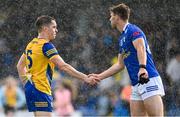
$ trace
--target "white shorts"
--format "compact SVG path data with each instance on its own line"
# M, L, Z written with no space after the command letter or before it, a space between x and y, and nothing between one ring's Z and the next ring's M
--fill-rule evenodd
M138 84L134 86L132 86L132 89L131 100L144 100L152 96L157 95L164 96L165 94L164 89L161 78L162 77L158 76L156 77L150 78L150 81L146 84L140 85L142 84Z

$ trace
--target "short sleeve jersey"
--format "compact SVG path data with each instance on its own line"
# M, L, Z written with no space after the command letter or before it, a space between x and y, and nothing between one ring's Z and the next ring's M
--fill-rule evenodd
M155 67L154 63L152 59L152 55L145 35L141 29L135 25L128 23L125 27L123 31L119 37L119 53L122 54L124 62L125 65L128 71L129 77L130 75L131 82L133 86L137 84L138 82L138 81L139 63L136 49L135 48L133 45L133 41L140 38L144 39L146 51L147 56L147 60L146 64L147 70L149 77L150 78L158 76L159 74Z
M34 38L27 46L24 54L26 55L26 66L28 70L28 74L31 74L32 78L31 79L33 83L38 90L47 94L51 95L51 85L52 77L54 70L55 65L49 60L51 59L57 55L58 55L58 53L56 49L52 43L47 41L48 40L42 39Z

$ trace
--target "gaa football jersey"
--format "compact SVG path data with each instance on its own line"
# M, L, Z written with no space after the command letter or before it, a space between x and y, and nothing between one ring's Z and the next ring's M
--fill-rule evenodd
M126 24L119 38L119 52L123 57L124 63L128 71L129 77L130 75L131 82L133 86L137 84L138 82L138 81L139 63L136 49L135 48L133 45L133 41L140 38L144 39L146 51L147 57L146 67L149 77L150 78L158 76L159 74L155 67L154 63L152 59L152 55L145 35L141 29L135 25L129 23L127 24Z
M44 39L42 39L34 38L27 46L24 54L26 55L26 62L27 74L30 74L31 76L31 80L36 89L44 93L51 95L51 85L52 77L54 70L55 65L49 60L51 59L57 55L58 55L58 53L56 49L52 43Z

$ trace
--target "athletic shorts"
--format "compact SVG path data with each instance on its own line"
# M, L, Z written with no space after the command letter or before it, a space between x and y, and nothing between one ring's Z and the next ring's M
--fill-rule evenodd
M157 95L164 96L165 94L164 89L161 78L162 77L158 76L156 77L150 78L150 80L147 84L143 84L142 86L142 84L138 84L134 86L132 86L132 89L131 100L144 100L152 96Z
M4 111L4 112L6 115L11 112L14 113L16 109L14 108L16 107L12 107L8 105L3 105Z
M27 107L29 111L30 112L41 111L52 112L52 100L53 100L52 96L42 92L36 89L32 83L28 80L24 87L26 100Z

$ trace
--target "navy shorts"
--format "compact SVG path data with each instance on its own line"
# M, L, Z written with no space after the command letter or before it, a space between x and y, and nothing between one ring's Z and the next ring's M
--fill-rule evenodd
M29 112L41 111L52 112L52 100L53 100L52 96L42 92L36 89L33 84L29 81L28 80L24 87L25 91L26 102Z

